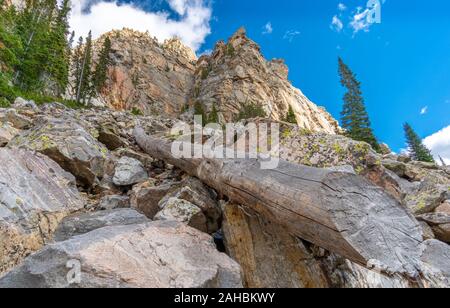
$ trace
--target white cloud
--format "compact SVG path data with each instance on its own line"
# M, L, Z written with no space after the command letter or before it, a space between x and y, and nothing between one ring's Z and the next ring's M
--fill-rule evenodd
M423 140L424 144L430 149L436 160L436 161L440 162L439 156L441 156L447 165L450 165L450 126L447 127L428 137Z
M272 34L274 29L273 28L272 24L273 23L269 22L262 28L264 29L263 33L264 35L268 34Z
M289 30L287 31L286 31L283 37L283 39L290 41L288 42L293 42L294 39L301 34L301 32L296 30Z
M355 34L361 31L368 32L369 32L370 28L372 24L368 22L368 15L372 12L368 9L362 10L362 8L358 8L356 13L353 17L352 21L350 22L350 26L353 30Z
M426 106L422 108L420 112L421 115L424 115L428 113L428 106Z
M91 0L72 0L72 11L70 21L71 28L76 32L77 36L86 36L91 29L95 40L104 33L116 29L129 28L144 32L148 31L151 35L156 37L161 41L175 36L180 38L185 44L197 51L203 43L206 37L210 33L210 21L212 17L212 12L210 0L165 0L173 11L179 16L172 18L168 12L161 11L147 12L140 8L129 4L120 5L115 2L111 2Z
M338 10L340 11L344 11L348 8L347 7L344 3L339 3L338 6Z
M338 16L334 16L331 23L330 27L337 32L341 32L342 31L344 26L342 21L341 20Z

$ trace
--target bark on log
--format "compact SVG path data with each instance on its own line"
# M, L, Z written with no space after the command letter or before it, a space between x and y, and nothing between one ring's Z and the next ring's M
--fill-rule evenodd
M269 170L261 170L259 160L183 159L175 158L171 153L171 142L146 135L143 129L136 128L134 134L137 142L144 151L155 158L163 160L198 178L208 185L235 202L244 205L273 222L282 225L292 234L347 258L352 261L367 267L375 266L380 271L387 274L399 274L416 279L419 273L420 245L423 241L420 225L399 203L381 189L358 175L303 166L281 161L277 169Z

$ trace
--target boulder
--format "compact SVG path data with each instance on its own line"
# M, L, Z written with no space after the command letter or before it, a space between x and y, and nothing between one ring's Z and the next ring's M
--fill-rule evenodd
M220 206L216 200L215 192L206 186L199 180L192 177L190 177L182 181L180 188L168 194L164 198L163 203L172 198L178 198L190 202L201 209L207 220L207 227L208 233L213 233L219 230L222 214Z
M425 221L420 221L420 224L422 228L423 232L423 236L424 240L436 239L434 238L436 238L434 233L432 229L428 224L429 223L423 222Z
M181 222L186 224L203 232L207 232L206 218L201 209L195 205L185 200L180 199L176 198L170 198L165 201L160 203L161 210L154 218L154 220L175 221Z
M405 177L406 169L407 169L406 164L403 163L398 161L387 159L385 159L382 161L382 165L387 169L393 172L400 177Z
M422 245L421 262L422 260L421 269L423 277L422 282L424 287L433 288L448 288L450 285L450 246L442 242L435 240L427 240Z
M17 109L38 109L38 108L35 102L31 100L26 100L20 97L17 97L14 102L13 107Z
M84 202L76 188L74 177L60 168L55 162L40 154L33 153L23 149L13 149L1 148L0 153L0 209L0 274L19 263L26 256L39 249L50 239L59 222L66 216L83 208Z
M11 141L11 145L23 147L43 153L55 161L65 170L73 174L77 178L79 185L90 187L98 184L98 179L104 176L104 164L108 154L108 150L100 143L83 127L79 121L69 116L64 116L60 118L43 117L33 129L25 132Z
M128 196L116 195L108 195L110 196L106 196L101 199L99 205L99 209L104 210L111 210L119 208L126 208L130 206L130 199Z
M430 181L424 180L420 185L416 191L407 195L405 199L405 204L414 214L419 215L428 213L432 212L445 201L448 190L448 186L434 183Z
M17 112L17 110L13 109L7 109L5 110L1 110L0 113L0 122L5 123L9 122L14 128L21 130L30 128L32 125L32 120L29 118Z
M18 130L12 126L8 123L0 123L0 147L3 147L7 145L15 136L19 134L19 130Z
M145 214L148 218L153 219L156 214L161 210L159 206L160 201L169 193L175 190L179 187L179 183L168 183L156 186L155 180L151 179L150 180L134 186L131 192L130 199L130 204L132 208L136 209Z
M98 140L106 146L109 150L113 151L119 148L126 146L126 142L121 138L117 128L113 125L108 123L109 124L102 124L99 130Z
M145 216L131 209L118 209L114 210L110 210L88 213L77 214L66 217L59 225L54 234L54 241L64 241L76 236L88 233L94 230L109 226L132 225L144 223L149 221Z
M238 288L242 287L239 265L227 256L217 251L210 237L183 224L173 222L153 222L135 225L105 227L63 242L52 244L27 259L23 264L0 279L0 288L70 288L174 288Z
M450 214L440 213L431 213L418 216L418 220L425 222L432 228L433 232L438 240L448 243L450 243Z
M435 211L437 213L442 213L450 215L450 200L446 200L446 201L436 208Z
M148 180L148 174L141 162L133 158L127 157L123 157L118 161L113 179L113 183L118 186L128 186L136 184Z

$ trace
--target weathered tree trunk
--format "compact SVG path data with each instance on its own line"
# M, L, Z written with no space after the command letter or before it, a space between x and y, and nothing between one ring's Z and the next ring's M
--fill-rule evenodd
M292 234L369 268L373 266L384 273L416 277L420 252L419 247L423 240L421 228L416 220L396 201L381 189L358 175L303 166L281 161L278 167L272 170L261 170L258 160L183 159L175 158L171 153L171 143L145 134L142 128L136 128L134 135L141 148L155 158L163 160L198 178L236 203L244 205L273 222L281 225Z

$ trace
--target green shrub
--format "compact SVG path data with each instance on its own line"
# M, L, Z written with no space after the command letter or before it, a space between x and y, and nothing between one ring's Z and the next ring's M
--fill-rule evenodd
M232 57L235 55L235 50L234 46L230 43L228 43L226 47L226 55Z
M204 127L207 124L208 120L208 118L205 110L203 104L199 101L197 101L194 105L194 115L203 117L202 118L202 123Z
M219 115L218 111L216 107L216 104L213 104L213 107L211 112L208 117L208 124L211 123L219 123Z
M12 105L11 104L6 98L2 97L0 97L0 108L8 108Z
M293 106L289 106L289 109L285 119L286 122L293 124L297 124L297 121L295 113L292 107Z
M267 115L264 109L260 106L253 103L245 103L242 107L237 117L237 121L254 118L265 118L268 116Z
M211 68L209 67L204 67L202 70L201 74L201 78L202 80L206 80L208 77L211 71Z
M143 116L144 114L139 108L135 107L133 107L131 111L132 114L136 116Z

